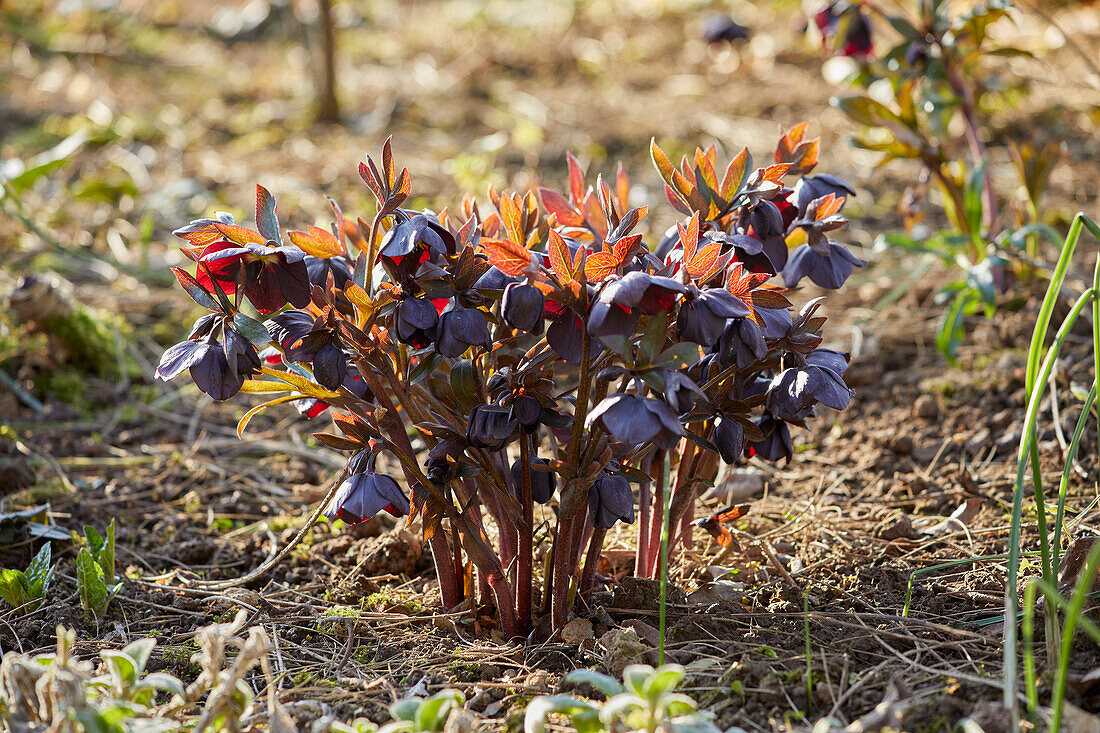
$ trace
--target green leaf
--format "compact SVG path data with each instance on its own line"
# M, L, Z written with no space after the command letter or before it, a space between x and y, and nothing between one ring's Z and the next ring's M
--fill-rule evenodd
M126 698L128 689L137 681L139 676L138 667L134 658L122 651L110 650L102 650L99 655L106 662L117 692Z
M627 666L623 672L624 687L635 694L644 697L647 681L653 676L655 672L654 668L648 665L637 664Z
M456 707L460 707L464 701L464 697L460 691L449 689L435 694L424 700L417 711L415 724L418 731L433 733L438 733L442 730L451 710Z
M82 608L90 613L97 619L101 618L110 599L110 595L104 577L104 573L101 567L94 559L88 549L81 547L76 560L78 593Z
M982 195L985 178L985 166L984 162L969 175L964 198L964 212L969 229L973 236L977 237L977 233L981 230L984 207L982 200Z
M688 342L680 342L663 351L654 361L654 365L674 369L683 369L695 364L699 361L702 353L701 348L696 344Z
M655 673L645 682L645 697L651 701L664 694L670 692L676 688L684 678L686 674L685 670L682 666L674 664L667 664L657 669Z
M245 337L255 345L265 345L271 342L272 338L262 323L238 311L233 318L233 326L235 330Z
M49 584L52 574L52 550L50 542L46 542L32 560L24 572L27 580L32 588L37 587L41 591L34 594L38 597L42 597Z
M637 350L636 364L640 369L650 365L663 346L667 338L668 325L667 320L667 312L663 311L651 317L645 333L638 345Z
M979 298L978 293L970 287L966 287L957 293L950 308L946 311L940 321L936 341L937 349L945 356L949 363L954 364L959 346L965 338L964 319L968 305Z
M31 601L29 590L23 571L4 569L0 571L0 597L16 608L23 606Z
M125 647L121 650L134 661L136 676L139 678L143 675L149 659L153 650L157 643L155 638L149 637L135 641Z
M450 372L452 390L455 396L463 407L470 409L478 403L479 383L478 377L473 361L469 359L459 359L453 365Z
M545 695L534 698L527 706L524 721L524 733L545 733L547 715L555 713L569 715L578 731L582 731L581 725L577 725L579 715L583 721L589 724L584 730L591 731L591 721L598 716L598 709L581 699L570 695Z
M390 708L390 714L395 720L413 722L416 720L417 714L424 701L424 699L417 697L396 701Z
M623 685L613 677L588 669L576 669L565 676L564 682L576 684L588 684L604 693L609 698L624 691Z

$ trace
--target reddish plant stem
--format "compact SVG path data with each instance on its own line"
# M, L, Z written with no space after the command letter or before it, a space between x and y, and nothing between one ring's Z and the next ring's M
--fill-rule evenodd
M572 556L572 551L568 546L571 538L575 517L569 516L564 513L559 518L557 529L553 546L553 576L551 588L551 620L552 628L556 631L565 625L567 614L567 601L569 582L571 575L569 568L569 560Z
M493 592L496 602L501 623L501 630L506 639L513 639L518 636L517 632L515 612L512 606L512 592L506 577L495 573L487 573L487 581Z
M518 527L519 538L518 559L518 574L516 585L517 626L521 633L525 634L531 629L532 597L533 529L534 531L530 445L533 436L520 434L520 464L521 468L520 499L523 510L523 526Z
M660 543L664 518L664 498L666 489L663 471L658 471L655 483L648 536L650 546L647 550L645 573L644 577L654 580L657 576L660 552ZM662 465L663 453L657 451L653 463L658 466Z
M453 543L453 565L460 598L461 599L465 597L466 586L465 581L465 568L462 557L462 543L458 528L454 519L451 520Z
M649 530L651 507L650 482L645 482L640 485L639 494L639 518L638 522L639 532L634 573L638 577L645 577L645 570L648 566L649 536Z
M587 597L591 592L593 587L600 556L607 529L594 528L590 541L580 583L580 593L582 597Z
M429 540L429 545L437 572L442 603L445 609L449 611L462 601L458 590L457 577L455 576L450 545L443 529L439 526Z

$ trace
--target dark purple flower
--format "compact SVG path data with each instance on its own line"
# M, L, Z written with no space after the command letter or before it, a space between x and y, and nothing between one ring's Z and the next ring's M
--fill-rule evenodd
M633 333L641 314L650 315L671 309L678 297L685 289L684 285L671 278L651 275L635 270L604 286L596 302L592 307L588 322L588 332L596 337L615 335L627 336Z
M474 288L480 290L502 290L511 283L516 283L520 282L520 278L507 275L496 267L491 265L479 278L474 284Z
M565 310L562 314L556 317L547 329L546 336L548 343L562 360L571 363L579 363L583 354L582 335L583 323L578 315L571 310ZM603 346L598 340L594 340L591 345L590 352L594 354Z
M440 319L436 343L436 350L445 357L456 358L460 356L471 346L480 346L487 352L492 350L492 341L485 317L480 310L468 308L455 304L449 310L445 311Z
M385 511L394 516L403 516L409 512L410 504L393 477L374 472L375 456L367 451L360 451L349 464L350 473L340 485L334 497L323 513L329 520L339 518L347 524L356 524L370 519L381 511Z
M309 332L292 343L284 353L288 361L303 363L312 363L315 382L328 389L337 389L344 380L348 364L347 357L341 347L338 334L318 320Z
M775 274L779 271L764 247L764 242L753 236L739 233L729 234L720 231L710 230L702 233L701 237L707 240L721 243L723 255L732 248L734 261L742 263L749 272ZM705 246L701 241L700 246Z
M454 254L456 246L454 237L431 216L426 214L418 213L404 219L387 231L380 244L379 252L380 260L391 275L398 282L402 282L410 278L421 264L430 259L433 254L439 255Z
M728 319L748 316L750 311L743 301L724 288L710 288L699 290L693 286L689 286L677 317L677 330L681 339L709 348L719 340Z
M823 41L826 48L832 47L837 48L839 55L864 58L873 53L873 45L870 22L857 3L846 0L834 0L814 16L814 21L822 35ZM842 32L844 36L836 40L837 34Z
M375 398L373 393L362 376L357 367L348 364L346 375L341 386L347 389L358 398L368 402L374 402ZM330 407L329 403L313 398L309 398L293 402L299 413L308 418L313 418L322 414Z
M830 194L845 198L856 195L855 189L841 179L828 174L818 174L818 175L802 177L796 184L792 195L799 214L803 216L807 213L812 202Z
M736 463L742 455L745 443L744 426L737 420L732 417L724 415L718 421L713 433L712 441L718 449L723 461L731 465Z
M802 244L791 253L790 258L783 270L783 279L787 287L794 288L805 276L820 287L830 289L839 289L851 274L855 266L863 267L867 262L854 256L841 244L829 240L823 245Z
M312 331L316 320L314 316L308 313L300 311L288 311L272 317L263 324L270 335L272 341L279 345L284 351L289 350L294 343Z
M211 275L228 295L234 292L238 281L243 282L243 293L261 313L267 314L278 310L288 303L297 308L303 308L311 302L311 291L308 270L304 262L305 253L296 247L277 245L273 242L237 244L226 240L207 245L202 252L196 279L205 287L212 288ZM209 277L206 272L207 267L211 273Z
M469 444L475 447L491 450L497 450L503 447L515 431L517 426L515 419L511 415L509 409L500 405L481 404L474 407L469 414L466 437Z
M540 504L546 504L551 500L556 488L556 476L553 472L531 470L531 484L532 500ZM516 460L511 466L510 470L516 498L519 499L521 495L522 470L520 461ZM532 465L549 466L548 460L536 457L532 459Z
M842 376L847 364L845 355L826 349L819 349L808 356L803 366L786 369L774 378L767 392L767 406L774 416L790 421L802 420L813 414L814 405L820 403L837 411L847 408L853 393L844 383Z
M726 14L717 14L707 17L702 23L702 36L707 43L714 44L725 42L731 42L748 38L749 32L748 28L739 24Z
M678 371L667 369L662 371L665 381L664 395L667 402L674 407L677 413L682 415L691 411L698 404L707 401L706 395L690 377Z
M589 413L586 422L586 428L596 424L617 440L628 445L639 445L650 442L665 450L673 450L684 433L682 425L673 409L663 401L651 398L640 398L633 395L619 393L606 398Z
M793 316L788 308L766 308L760 307L755 310L757 318L763 322L763 334L765 338L776 339L781 338L788 333L793 324Z
M217 332L213 329L199 341L186 341L175 345L166 350L157 368L156 376L165 381L173 378L187 369L200 390L218 401L226 400L239 392L245 378L260 370L261 363L255 347L246 339L223 322L220 328L223 336L221 343L216 338Z
M724 368L734 364L743 369L764 358L768 351L763 332L757 324L748 318L736 318L728 321L718 341L717 350L719 362ZM758 309L758 313L767 309Z
M763 438L759 441L747 443L745 450L748 457L758 456L762 459L771 462L776 462L783 458L789 462L793 455L793 446L789 427L787 423L770 415L766 414L754 420L763 434Z
M504 290L501 311L502 317L506 324L513 328L526 332L541 333L543 312L545 304L545 295L535 286L522 283L510 283Z
M634 499L632 490L626 477L620 474L612 474L605 471L589 489L589 512L595 528L610 529L618 520L631 525L634 521Z
M760 241L764 253L773 268L770 272L774 273L782 270L787 261L788 255L785 239L787 226L782 212L778 204L769 200L761 200L752 210L749 218L752 225L751 230L753 236ZM783 204L788 205L784 200Z
M434 342L437 338L440 318L435 305L426 298L406 298L398 303L393 316L395 329L398 340L419 349L425 348Z
M542 405L538 399L529 395L524 394L514 398L511 409L511 415L527 434L533 433L538 427L541 421L543 410Z
M353 272L351 266L344 257L321 258L308 255L304 258L310 283L325 288L330 273L332 274L335 287L339 290L343 290L349 282L353 280Z

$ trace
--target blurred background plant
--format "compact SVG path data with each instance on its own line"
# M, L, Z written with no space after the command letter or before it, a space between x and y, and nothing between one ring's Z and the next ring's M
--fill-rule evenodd
M996 30L1017 20L1021 11L1007 0L990 0L962 5L940 0L922 0L902 3L830 2L815 14L808 28L835 57L826 62L825 76L862 90L833 101L861 130L852 140L857 147L881 154L879 166L895 160L911 160L921 166L917 184L908 186L898 208L905 230L881 235L875 245L931 255L959 273L960 278L943 286L936 297L944 308L935 345L952 362L965 336L964 317L980 312L991 318L999 306L1017 308L1023 303L1021 285L1048 271L1063 237L1058 228L1067 226L1064 215L1044 209L1043 201L1054 168L1065 152L1057 119L1048 118L1029 124L1019 121L1018 108L1029 92L1027 80L1003 73L1002 59L1032 58L1032 53ZM1016 112L1015 131L997 125L997 114ZM1087 50L1074 46L1095 73L1099 69ZM1098 84L1099 75L1082 79L1082 83Z

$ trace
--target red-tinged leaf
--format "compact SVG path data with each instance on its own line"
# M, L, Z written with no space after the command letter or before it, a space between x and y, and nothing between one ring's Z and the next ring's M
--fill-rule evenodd
M838 213L841 209L846 199L844 196L837 197L834 193L830 193L821 199L818 204L814 219L821 220Z
M213 225L226 239L237 244L243 244L252 243L263 244L268 241L265 237L258 232L241 226L221 222L217 222Z
M412 189L411 184L411 179L407 168L402 168L400 175L398 177L394 187L394 193L406 197L410 194Z
M217 310L218 307L213 297L199 284L197 280L186 271L176 267L171 268L181 286L192 300L202 307L212 310Z
M665 153L659 147L656 143L655 139L651 139L651 147L650 152L654 163L665 182L670 185L673 184L673 175L675 169Z
M382 151L382 159L383 169L389 190L394 191L396 179L392 153L392 136L388 136L384 144Z
M330 258L343 255L347 253L346 249L337 237L330 232L316 226L310 225L307 232L295 231L288 232L288 236L293 244L308 254L320 258Z
M622 218L616 228L616 233L620 236L624 235L632 230L648 213L648 206L641 206L629 210Z
M793 166L789 163L777 164L762 169L762 180L780 184L783 178Z
M731 268L728 274L728 283L727 287L732 294L744 300L746 300L749 293L766 281L770 276L766 273L747 273L741 263L735 263Z
M256 191L256 221L259 232L264 238L282 244L278 219L276 213L276 204L275 199L266 188L257 184Z
M581 168L578 162L571 152L567 152L567 160L570 186L570 190L574 205L579 208L585 197L584 173Z
M731 160L726 170L718 191L719 195L728 202L737 192L744 180L749 162L749 154L747 148L742 148L740 152Z
M496 212L491 212L481 224L481 231L483 236L494 238L499 236L501 232L501 220L499 216Z
M532 261L530 252L520 245L506 239L496 239L482 238L480 245L482 249L487 255L490 263L509 276L520 276L526 272ZM502 201L509 200L505 197Z
M188 242L192 248L200 250L215 242L220 241L224 238L221 232L214 226L214 222L211 222L194 231L176 235L180 238Z
M364 444L358 442L347 438L323 432L316 432L312 434L318 441L327 446L339 450L358 451L364 447Z
M584 216L563 196L558 192L545 188L540 188L539 192L542 203L549 213L555 215L559 224L565 226L582 226L584 222Z
M500 199L500 209L501 217L505 231L509 239L516 243L524 242L523 229L520 210L516 203L511 196L506 195L502 195Z
M500 193L496 191L495 187L490 183L487 188L487 194L494 206L499 209L501 197Z
M352 415L335 411L332 415L333 422L345 435L364 444L369 443L372 438L375 437L373 430L360 419Z
M697 180L688 158L685 154L682 158L680 170L684 178L690 183L693 188L697 186Z
M588 252L584 246L579 246L573 256L573 259L570 268L572 275L575 280L581 280L586 277L585 268L585 264Z
M684 250L683 257L686 262L694 257L698 245L699 237L699 214L695 211L689 220L687 227L679 222L677 224L680 240Z
M367 163L361 161L358 166L358 170L359 174L375 197L381 207L386 198L383 190L375 175L372 164L368 167Z
M622 237L615 241L612 249L612 253L619 265L624 264L632 258L642 246L642 237L641 233Z
M548 251L551 268L563 284L573 280L573 271L570 266L572 258L567 244L562 236L551 228L548 235Z
M717 242L712 242L705 246L689 260L685 260L685 267L689 275L692 279L703 282L712 271L721 253L721 244Z
M717 164L717 155L716 146L712 143L706 150L704 154L710 161L712 168L716 168Z
M780 159L780 152L791 152L802 140L809 121L803 121L786 131L781 137L777 146L776 155L776 163L790 162L790 158Z
M595 194L589 192L584 201L584 210L587 222L595 231L598 237L602 239L606 237L609 230L607 219Z
M601 208L605 215L611 229L617 228L621 219L610 188L604 183L601 174L597 178L597 189Z
M666 183L665 188L666 198L675 210L684 215L689 215L693 212L687 205L685 199L669 185Z
M782 309L791 307L792 303L789 299L777 290L770 289L763 287L751 291L752 306L755 308L772 309Z
M615 272L620 263L618 259L612 253L606 252L597 252L588 256L584 264L584 270L586 277L589 282L601 282Z
M701 150L697 148L695 155L695 162L697 174L713 192L718 193L719 185L714 167L709 157Z
M338 238L343 255L347 253L346 242L348 227L339 204L333 198L326 196L333 209L335 221L335 225L333 234Z
M630 180L621 161L617 165L615 188L616 197L622 210L628 210L629 204Z

